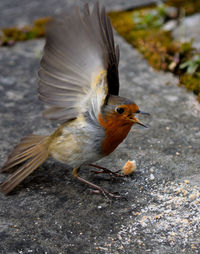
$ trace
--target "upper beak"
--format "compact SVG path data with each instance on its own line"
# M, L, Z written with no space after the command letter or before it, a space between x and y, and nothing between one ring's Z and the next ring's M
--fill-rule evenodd
M136 113L142 114L150 116L150 114L149 113L138 110Z

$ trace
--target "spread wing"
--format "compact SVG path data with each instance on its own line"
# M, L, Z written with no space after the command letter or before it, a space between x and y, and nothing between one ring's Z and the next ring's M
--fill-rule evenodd
M115 47L111 23L105 12L105 8L100 9L97 2L91 14L87 3L84 7L83 15L81 15L77 6L72 13L61 20L52 21L47 30L47 39L42 59L40 65L38 85L39 98L44 102L52 106L43 113L45 117L51 119L65 121L76 117L81 113L89 111L96 117L108 94L118 95L119 89L118 67L119 59L119 46Z

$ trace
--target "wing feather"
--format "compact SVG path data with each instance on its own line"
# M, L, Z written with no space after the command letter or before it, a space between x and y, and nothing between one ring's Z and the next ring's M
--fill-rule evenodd
M96 3L91 14L87 3L84 5L83 16L77 6L70 15L52 21L47 30L47 39L40 65L38 85L39 99L51 106L51 107L44 112L44 116L51 119L66 121L73 118L76 118L78 114L87 112L88 111L96 117L108 94L118 95L119 89L118 67L119 59L119 46L115 47L113 32L110 20L107 16L104 7L100 10L98 2Z

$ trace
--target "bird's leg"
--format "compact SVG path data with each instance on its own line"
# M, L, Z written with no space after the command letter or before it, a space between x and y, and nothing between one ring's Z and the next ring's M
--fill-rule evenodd
M78 180L88 185L94 189L95 190L91 190L95 193L100 193L104 195L104 196L108 198L109 197L120 198L121 196L116 194L116 193L109 192L103 188L84 179L85 178L80 177L79 173L79 169L81 168L74 168L72 172L72 175Z
M93 173L98 174L104 173L109 174L110 177L124 177L124 175L119 173L121 170L119 170L115 172L103 167L97 165L91 164L88 165L96 168L101 169L103 170L97 171L92 171Z

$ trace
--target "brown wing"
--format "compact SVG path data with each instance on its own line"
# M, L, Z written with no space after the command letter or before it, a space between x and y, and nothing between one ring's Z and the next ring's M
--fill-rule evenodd
M89 10L88 4L85 5L82 17L78 8L76 8L71 15L64 17L60 20L56 20L51 23L47 32L47 39L43 56L41 61L39 73L38 90L40 99L53 107L44 112L45 117L56 120L68 120L75 117L79 114L89 111L95 111L96 115L108 94L118 95L119 89L118 67L119 59L119 48L115 47L112 27L109 18L106 16L105 9L100 10L97 2L91 14Z

